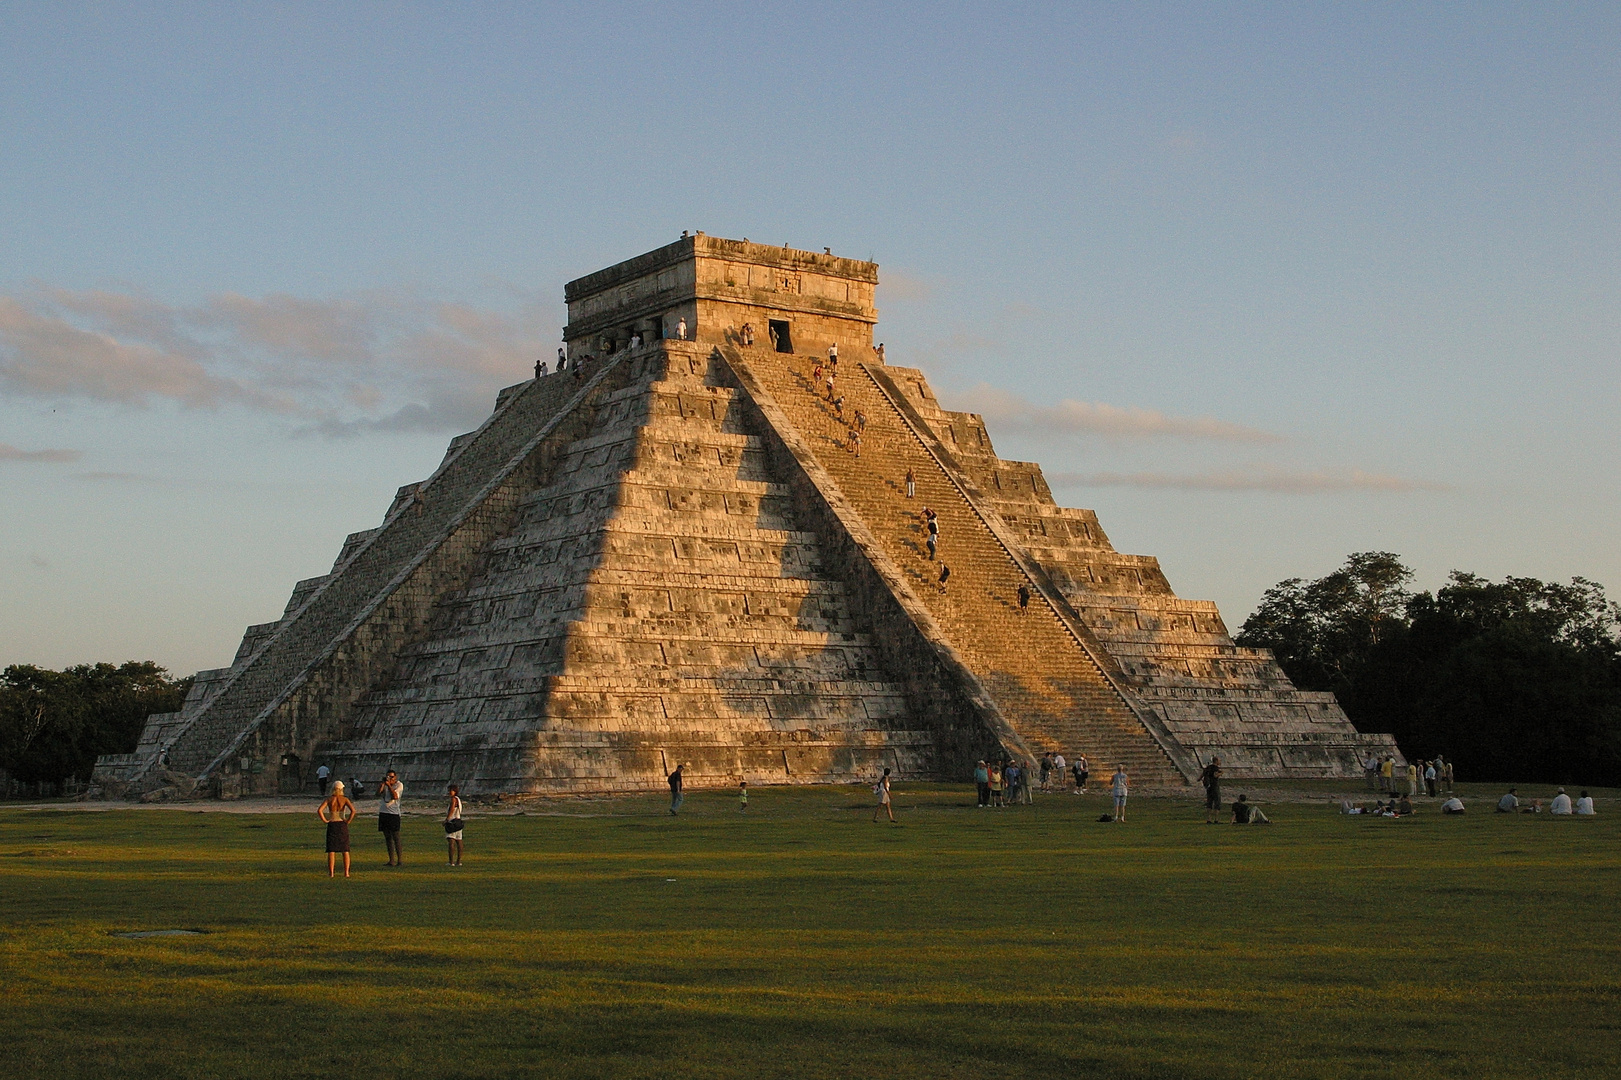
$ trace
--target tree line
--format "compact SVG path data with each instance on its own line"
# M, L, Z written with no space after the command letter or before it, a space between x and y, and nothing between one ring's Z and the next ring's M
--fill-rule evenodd
M1301 689L1333 691L1358 730L1392 733L1408 757L1446 756L1466 779L1621 786L1621 606L1608 600L1601 585L1579 577L1566 584L1510 576L1499 582L1457 570L1435 592L1409 590L1414 573L1392 552L1353 553L1342 567L1317 581L1290 578L1269 589L1234 639L1241 645L1271 649L1292 681Z
M11 665L0 676L0 770L25 783L44 781L59 783L69 778L88 780L98 755L133 752L148 714L179 710L193 678L171 679L166 669L150 661L132 661L116 666L110 663L82 664L57 671L30 665Z

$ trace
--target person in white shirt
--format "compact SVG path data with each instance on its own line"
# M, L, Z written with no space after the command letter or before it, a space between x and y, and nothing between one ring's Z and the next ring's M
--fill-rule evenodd
M1579 816L1592 816L1596 814L1593 799L1585 789L1576 803L1575 810L1575 814Z
M1515 813L1519 806L1519 801L1515 793L1516 789L1512 788L1499 800L1496 808L1496 812L1501 813Z
M1465 808L1463 802L1455 795L1444 802L1441 807L1442 814L1460 814L1465 813Z
M1569 815L1573 813L1572 801L1564 789L1560 788L1551 803L1550 813L1556 815Z
M400 802L403 795L403 786L394 770L389 770L384 779L378 786L379 808L378 829L384 835L388 853L388 866L402 866L403 860L400 842L402 815Z
M1053 762L1053 768L1058 773L1060 790L1065 784L1065 772L1067 764L1064 757L1061 752L1054 755Z
M684 341L687 337L687 323L683 315L678 321L677 330L677 338Z
M1118 763L1116 772L1112 778L1112 794L1114 802L1114 821L1118 823L1125 821L1125 807L1128 794L1128 778L1124 763Z

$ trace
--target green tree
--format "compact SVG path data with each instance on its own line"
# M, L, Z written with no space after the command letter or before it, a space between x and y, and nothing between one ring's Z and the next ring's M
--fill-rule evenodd
M0 673L0 767L19 780L59 782L71 776L87 780L99 754L126 753L133 750L148 714L178 710L192 679L172 680L165 669L149 660L116 665L105 663L78 665L59 672L30 665L12 665Z
M1389 732L1413 756L1447 755L1468 778L1621 784L1621 607L1609 601L1601 585L1579 577L1566 584L1510 576L1499 583L1456 570L1436 593L1406 591L1412 573L1390 553L1360 553L1328 577L1309 582L1291 578L1270 589L1235 639L1241 644L1273 649L1286 673L1302 688L1334 691L1353 722L1363 730Z
M1372 649L1392 633L1399 633L1405 622L1405 606L1411 594L1405 589L1413 575L1396 554L1385 552L1365 552L1352 554L1341 568L1313 582L1291 577L1266 591L1256 611L1245 622L1235 640L1241 645L1271 649L1293 681L1304 689L1341 692L1348 688Z

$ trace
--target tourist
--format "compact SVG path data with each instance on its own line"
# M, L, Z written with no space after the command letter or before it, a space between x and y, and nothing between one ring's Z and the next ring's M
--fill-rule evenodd
M1033 805L1033 798L1031 780L1032 764L1026 760L1020 763L1020 779L1019 794L1022 802L1026 805Z
M1416 796L1420 793L1419 784L1419 779L1420 775L1418 765L1410 761L1406 769L1408 790L1407 794L1411 797Z
M848 444L851 452L859 459L861 455L861 436L860 432L856 430L851 430Z
M1072 768L1077 787L1077 794L1086 794L1086 789L1089 777L1089 766L1086 756L1083 754L1078 756Z
M1041 790L1045 792L1048 788L1050 776L1052 768L1052 757L1051 753L1044 753L1039 764L1039 781Z
M926 538L926 546L927 556L930 561L934 561L937 556L937 536L931 533Z
M1005 806L1004 795L1005 777L1001 763L993 763L990 767L989 778L991 801L992 807L1001 808Z
M830 371L826 373L824 381L826 386L828 400L831 401L835 398L835 374Z
M1403 794L1400 798L1396 805L1394 813L1398 817L1410 816L1413 812L1413 808L1409 795Z
M1423 774L1428 796L1432 798L1436 796L1437 792L1437 781L1438 775L1434 760L1425 764L1424 774Z
M400 840L402 817L400 801L403 794L403 787L394 770L389 770L384 779L378 784L379 808L378 829L384 836L388 854L388 866L397 866L403 863Z
M739 808L740 812L746 812L748 807L748 786L746 780L740 782L740 804Z
M1112 794L1114 802L1114 821L1119 822L1125 821L1125 809L1128 792L1128 778L1124 763L1117 763L1117 770L1112 778Z
M1391 793L1393 789L1393 782L1395 765L1393 756L1387 755L1380 764L1380 791L1384 793Z
M1066 761L1061 751L1054 752L1054 761L1053 765L1057 780L1058 785L1062 788L1066 782L1067 770Z
M943 595L947 590L947 582L951 574L951 570L949 566L942 561L937 581L939 590ZM932 558L934 553L932 542L930 553Z
M1497 804L1496 813L1514 813L1519 807L1519 801L1516 796L1516 789L1511 787L1506 794L1501 797Z
M328 780L331 774L330 768L323 762L316 770L316 777L318 785L318 789L324 796L326 793Z
M1246 794L1241 794L1232 806L1232 816L1231 823L1248 825L1255 824L1271 824L1270 819L1262 812L1260 808L1248 803Z
M1594 816L1596 813L1594 802L1588 791L1583 790L1575 805L1575 814L1579 816Z
M1027 614L1031 593L1028 583L1021 582L1018 588L1017 593L1018 604L1021 615Z
M813 365L812 380L813 388L822 384L824 368L819 360Z
M565 347L559 346L557 350L557 371L563 371L566 365L566 352Z
M915 497L915 491L916 479L914 471L910 466L905 475L906 497L910 499Z
M1445 780L1445 790L1449 793L1453 792L1454 770L1454 765L1451 760L1447 760L1445 764L1444 774Z
M855 423L857 430L864 433L866 425L866 417L864 412L858 408L855 412Z
M463 845L463 821L462 802L459 797L459 787L453 784L449 786L449 800L444 821L447 841L447 853L450 866L457 867L461 866Z
M687 336L687 323L683 315L678 321L677 330L677 336L678 340L686 340Z
M877 346L875 350L879 364L884 363L885 351L885 343L880 342Z
M1521 806L1520 812L1527 814L1539 814L1543 812L1542 800L1539 797L1531 800L1530 805Z
M838 362L838 348L836 343L829 346L828 353L828 364L836 369Z
M754 332L752 324L745 322L742 327L742 342L745 346L752 347L754 344Z
M840 394L834 401L835 414L842 423L844 418L844 407L845 397Z
M671 794L671 803L669 812L673 816L677 815L684 798L684 782L683 775L684 763L678 763L677 767L666 777L669 785Z
M986 808L990 801L989 772L986 762L982 759L977 762L975 770L975 778L978 800L977 804L978 808Z
M1222 773L1219 758L1213 756L1211 760L1203 769L1199 778L1205 790L1207 811L1207 823L1218 824L1221 805L1220 778Z
M1377 758L1371 751L1362 763L1367 790L1372 791L1377 790L1377 784L1379 765Z
M345 879L351 877L351 857L349 824L355 815L355 805L346 797L343 781L335 781L332 786L332 792L318 807L318 816L327 825L326 836L326 851L330 878L335 876L336 854L342 853Z
M1442 813L1446 815L1465 814L1465 807L1461 799L1453 796L1443 802L1441 809Z
M890 779L891 773L890 768L885 768L882 776L873 789L878 798L872 822L877 823L880 812L887 812L891 824L895 824L891 801Z
M1571 815L1573 811L1572 801L1562 786L1552 801L1549 809L1551 814L1565 816Z

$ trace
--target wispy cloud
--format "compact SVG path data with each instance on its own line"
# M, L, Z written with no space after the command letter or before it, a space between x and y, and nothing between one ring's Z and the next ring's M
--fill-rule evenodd
M90 471L82 473L75 474L73 479L95 482L153 482L154 478L141 474L131 472L111 471Z
M983 382L963 393L948 396L950 407L982 414L986 420L1001 426L1053 433L1097 435L1118 438L1169 438L1263 444L1284 442L1278 434L1214 418L1173 416L1156 410L1063 399L1051 405L1038 405Z
M142 408L162 403L190 409L244 408L286 417L300 430L338 436L377 431L442 431L470 427L487 415L495 390L522 378L555 348L556 326L548 307L526 296L513 311L493 311L402 292L378 292L318 300L276 293L258 298L225 293L191 306L173 306L136 292L39 288L24 295L0 296L0 394L67 401L97 401Z
M0 443L0 462L7 461L29 463L72 463L81 459L83 454L79 451L70 449L48 449L29 451L4 443Z
M1403 493L1447 490L1444 485L1355 470L1342 472L1324 471L1294 471L1264 466L1243 469L1186 474L1151 472L1121 473L1048 473L1048 482L1054 487L1129 487L1194 491L1251 491L1290 494L1315 494L1345 492Z

